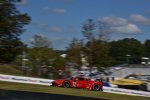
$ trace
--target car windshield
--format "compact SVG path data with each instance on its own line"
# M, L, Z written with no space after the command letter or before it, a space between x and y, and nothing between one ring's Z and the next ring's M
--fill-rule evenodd
M70 77L70 80L73 80L74 78L75 77Z

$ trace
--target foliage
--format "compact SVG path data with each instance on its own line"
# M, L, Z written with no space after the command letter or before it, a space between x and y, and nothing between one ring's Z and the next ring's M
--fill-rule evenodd
M98 40L105 41L106 41L110 40L110 34L113 33L109 30L111 30L109 25L107 23L100 21L98 21L98 26L97 24L98 28Z
M73 38L72 41L67 49L68 54L67 58L69 62L72 62L77 64L79 65L83 64L81 62L81 55L82 51L81 50L83 46L83 45L82 41L77 40L79 39Z
M25 30L23 29L24 25L25 25L29 24L30 20L30 17L25 13L20 13L20 11L16 9L15 3L18 1L16 0L1 0L0 3L0 62L9 62L11 61L21 52L24 45L23 44L20 40L18 36L20 36Z
M144 51L143 56L150 57L150 40L146 40L144 44L143 43Z
M88 49L85 49L85 52L88 57L88 62L89 62L91 66L103 67L107 67L112 65L112 61L113 61L111 57L109 55L109 51L110 47L109 47L108 43L104 42L94 39L91 41L92 46L90 47L89 48L90 44L89 46L90 42L89 44L88 42L86 48Z
M90 67L95 66L99 67L106 66L104 67L109 66L112 64L110 63L112 58L109 55L109 47L106 42L106 40L108 36L109 31L106 31L106 27L107 28L105 23L101 23L101 22L98 23L99 33L98 32L99 37L97 39L96 37L96 33L93 32L96 32L96 23L94 23L92 19L89 19L87 23L83 24L82 31L83 35L88 38L86 39L88 40L85 46L83 51L85 52L87 59L88 57L88 62Z
M14 58L19 54L21 54L23 47L24 49L24 45L20 40L16 39L10 39L12 40L8 39L10 40L5 39L0 42L2 45L1 44L2 47L0 49L0 62L8 62L13 61Z
M35 35L34 34L33 39L31 42L32 47L34 48L38 47L36 48L45 47L50 47L51 45L49 44L51 44L47 37L45 37L41 35Z
M32 72L42 77L48 78L50 74L55 74L54 76L58 75L57 70L62 69L65 65L65 60L59 55L61 54L57 52L51 48L50 47L51 42L45 37L44 37L40 35L36 35L34 36L33 37L33 41L31 43L31 47L33 48L28 48L28 50L26 52L27 55L26 56L28 60L26 63L27 66L31 69L32 69Z
M56 71L57 70L61 70L59 69L64 70L66 62L66 59L63 58L59 55L58 54L55 58L54 63L53 61L53 65Z
M121 40L111 42L111 48L110 53L113 58L119 63L127 63L126 61L127 57L127 55L130 55L130 61L129 63L140 63L142 54L143 52L143 48L141 43L137 40L133 38L129 39L130 38L126 38Z
M51 59L53 59L54 55L53 51L51 50L53 49L47 48L46 48L42 47L44 48L34 48L28 49L28 53L27 54L29 55L27 55L30 62L32 66L38 66L47 65L51 63Z
M87 23L83 24L82 28L82 32L85 37L89 40L92 40L90 39L94 38L94 33L93 32L95 28L95 22L94 24L93 19L88 19Z

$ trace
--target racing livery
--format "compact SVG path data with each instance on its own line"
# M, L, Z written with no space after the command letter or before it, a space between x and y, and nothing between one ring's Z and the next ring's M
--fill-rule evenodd
M52 86L57 86L67 88L81 88L89 90L99 91L103 91L103 82L98 80L92 80L88 78L78 77L73 77L70 79L62 79L56 80L52 82Z

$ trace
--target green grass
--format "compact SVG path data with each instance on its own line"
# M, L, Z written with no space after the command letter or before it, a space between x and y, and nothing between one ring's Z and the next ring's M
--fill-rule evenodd
M12 66L6 65L0 65L0 74L4 74L17 75L23 75L22 71L19 70Z
M146 97L133 96L127 95L115 94L111 93L107 93L95 91L90 91L79 89L66 88L56 87L47 86L37 85L31 85L27 84L15 83L4 82L0 81L0 89L11 90L27 91L36 92L48 93L59 94L69 95L78 96L88 97L97 98L112 100L149 100L150 98Z
M23 75L23 71L19 70L19 68L17 68L11 65L0 65L0 74L13 75L17 76L21 76L30 77L41 78L41 77L35 74L33 74L29 73L25 75L24 73Z

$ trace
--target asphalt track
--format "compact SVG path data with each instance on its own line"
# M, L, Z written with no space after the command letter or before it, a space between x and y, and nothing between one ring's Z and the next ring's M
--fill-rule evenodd
M7 90L0 90L0 100L108 100L106 99L101 99L91 98L83 97L73 96L63 95L57 94L45 93L41 93L31 92L23 91Z

